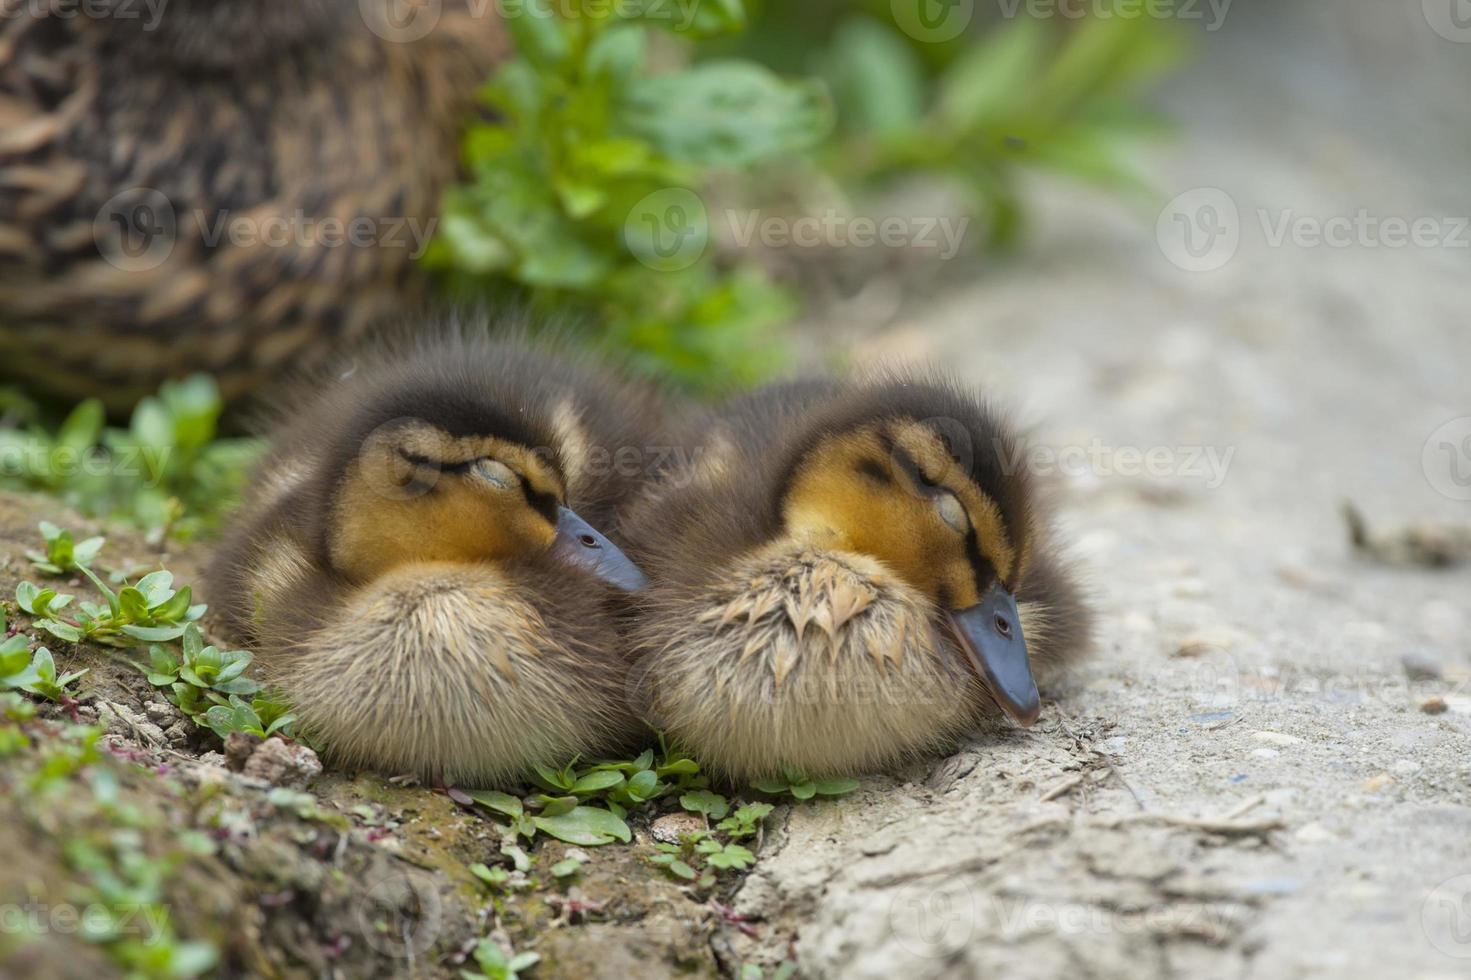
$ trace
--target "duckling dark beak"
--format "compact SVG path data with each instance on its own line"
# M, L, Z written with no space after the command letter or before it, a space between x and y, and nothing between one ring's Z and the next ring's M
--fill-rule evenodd
M614 544L570 509L564 506L559 508L556 534L551 549L552 553L565 560L586 570L616 588L630 592L637 591L647 584L647 577Z
M962 649L967 655L982 681L999 704L1020 726L1030 727L1040 714L1040 698L1031 672L1015 597L997 582L988 590L979 603L966 609L949 612L949 617Z

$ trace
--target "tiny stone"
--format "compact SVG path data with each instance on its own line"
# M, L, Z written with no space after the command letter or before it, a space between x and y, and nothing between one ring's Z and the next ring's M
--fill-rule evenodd
M1275 745L1284 746L1302 744L1303 739L1288 734L1271 731L1257 731L1252 734L1253 739Z
M1395 773L1402 774L1413 774L1421 769L1421 764L1410 759L1401 759L1394 762L1392 768Z
M1253 750L1252 754L1257 757L1269 759L1278 757L1280 754L1277 750L1269 748L1260 748Z
M1393 785L1395 781L1388 773L1382 773L1368 779L1363 785L1363 790L1368 793L1377 793L1386 788Z
M148 718L162 727L167 728L177 720L178 715L176 710L172 705L165 702L147 702L145 706L145 712Z
M691 834L705 829L705 821L697 815L690 813L671 813L657 819L650 825L650 832L657 841L664 843L678 843L681 834Z
M229 768L237 772L242 771L256 748L263 740L258 736L240 732L231 732L226 739L224 749L224 755Z
M1309 823L1298 830L1294 836L1300 841L1307 843L1319 843L1334 840L1334 835L1319 823Z
M1186 658L1200 656L1217 651L1226 651L1235 646L1241 637L1237 631L1221 628L1196 630L1187 635L1173 653L1174 657Z
M1448 710L1447 702L1441 696L1432 696L1421 702L1420 709L1424 714L1435 715L1442 714Z
M309 748L298 743L290 743L278 738L271 738L260 743L244 764L243 774L274 785L300 788L306 786L321 774L323 768L315 753Z

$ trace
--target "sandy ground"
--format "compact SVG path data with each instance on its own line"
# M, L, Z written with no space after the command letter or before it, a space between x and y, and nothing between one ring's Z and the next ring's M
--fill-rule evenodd
M1094 588L1100 619L1098 651L1047 704L1036 728L979 738L958 756L866 785L860 798L795 812L738 897L737 908L794 923L802 973L817 977L1453 977L1471 974L1471 717L1470 571L1383 567L1352 554L1339 507L1350 499L1379 524L1471 520L1471 238L1442 185L1416 180L1403 147L1359 138L1308 103L1222 106L1211 57L1171 100L1185 134L1153 167L1169 205L1158 219L1051 186L1037 188L1044 216L1027 252L864 345L861 359L924 358L948 365L1032 421L1039 451L1027 461L1064 485L1064 524ZM1310 230L1363 211L1373 218L1430 219L1433 244L1394 246L1392 225L1351 232L1348 246L1316 242ZM1302 77L1322 68L1299 59L1290 69ZM1420 706L1438 696L1447 710L1433 715ZM1238 42L1261 41L1249 19ZM1245 88L1269 94L1271 78Z

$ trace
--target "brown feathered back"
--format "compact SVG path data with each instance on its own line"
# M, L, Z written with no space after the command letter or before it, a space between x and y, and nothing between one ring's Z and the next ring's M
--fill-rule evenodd
M117 1L100 16L78 16L75 3L18 3L0 19L0 373L66 397L99 395L120 411L165 379L200 370L217 374L227 397L239 396L290 366L316 363L384 317L403 310L417 292L414 262L433 231L442 193L457 175L459 134L474 112L475 92L511 49L495 5L446 0L430 32L403 39L364 17L388 0L169 0L164 5Z

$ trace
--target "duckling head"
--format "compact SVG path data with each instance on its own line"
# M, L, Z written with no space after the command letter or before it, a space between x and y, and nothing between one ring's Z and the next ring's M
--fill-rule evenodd
M644 576L613 543L566 505L567 483L557 450L523 423L496 425L498 412L461 405L465 412L393 419L374 425L345 463L339 487L330 499L325 549L332 568L351 581L367 582L406 564L430 562L516 562L544 557L582 570L621 590L632 591L644 585Z
M943 611L959 647L996 703L1019 724L1029 727L1039 715L1040 702L1015 597L1030 557L1033 521L1025 472L1006 463L1016 457L1012 440L985 409L938 387L901 384L868 393L867 405L848 409L844 417L821 424L789 462L779 497L779 520L787 538L813 547L858 553L874 558Z

